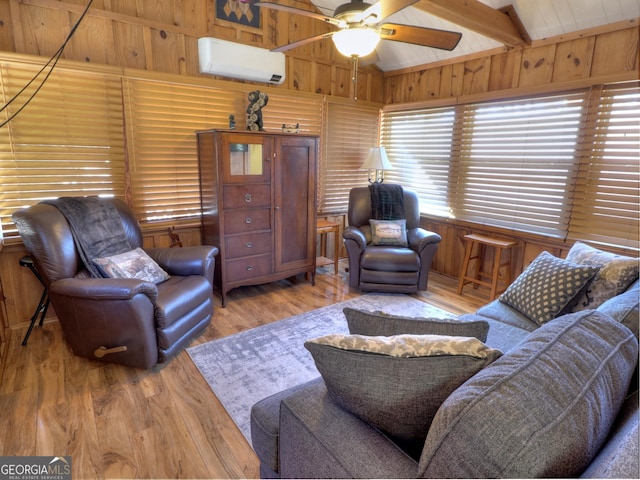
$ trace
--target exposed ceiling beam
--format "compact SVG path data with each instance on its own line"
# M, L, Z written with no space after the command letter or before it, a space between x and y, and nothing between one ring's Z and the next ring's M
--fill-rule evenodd
M427 13L434 15L500 42L510 47L521 46L527 42L510 16L483 3L478 0L421 0L413 6Z

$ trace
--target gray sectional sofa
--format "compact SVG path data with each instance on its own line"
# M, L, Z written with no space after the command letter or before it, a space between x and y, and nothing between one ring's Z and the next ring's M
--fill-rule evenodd
M639 478L638 337L640 283L637 279L637 258L634 272L626 272L627 277L613 286L601 264L566 296L540 321L542 298L528 287L536 281L553 290L548 275L556 279L558 262L570 262L549 257L534 261L501 297L469 315L463 315L454 321L405 319L372 312L345 311L351 333L363 335L435 334L473 336L503 353L471 368L469 378L454 385L438 384L433 391L448 388L444 400L438 399L432 415L422 416L424 404L435 399L404 400L402 392L379 415L387 418L362 418L361 409L368 402L376 411L380 397L367 398L368 377L381 373L404 379L406 367L414 370L425 367L422 379L442 375L449 368L432 362L445 360L390 359L390 368L382 363L363 373L359 363L381 354L350 351L330 365L318 353L313 354L323 377L269 397L253 406L251 424L253 446L260 459L262 478L522 478L545 477ZM415 416L415 424L425 423L423 436L413 437L413 446L398 441L393 422L376 422L397 418L398 425ZM600 298L597 307L590 303L596 295L595 280L604 281L611 292L608 299ZM345 396L343 376L362 392L357 399ZM573 258L589 265L593 251L586 257ZM456 332L454 323L470 329ZM582 298L582 307L576 306L577 298ZM351 378L343 372L353 370ZM385 387L378 385L375 394Z

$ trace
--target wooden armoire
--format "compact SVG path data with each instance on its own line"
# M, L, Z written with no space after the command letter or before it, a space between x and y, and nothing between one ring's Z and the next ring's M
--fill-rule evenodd
M238 286L266 283L306 273L313 285L315 281L316 237L316 192L318 149L318 137L309 135L227 130L197 131L202 211L202 243L219 246L214 283L221 290L222 306L226 305L227 292Z

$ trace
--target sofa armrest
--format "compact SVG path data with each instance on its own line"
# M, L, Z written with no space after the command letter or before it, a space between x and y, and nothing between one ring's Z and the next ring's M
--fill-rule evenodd
M170 274L178 276L200 275L206 277L213 286L213 278L215 267L215 257L218 253L218 247L204 245L202 246L197 246L177 248L153 248L145 249L146 253L164 269Z
M415 478L417 474L417 462L410 457L376 429L341 408L330 399L323 382L318 382L294 393L283 400L280 409L280 473L282 478Z

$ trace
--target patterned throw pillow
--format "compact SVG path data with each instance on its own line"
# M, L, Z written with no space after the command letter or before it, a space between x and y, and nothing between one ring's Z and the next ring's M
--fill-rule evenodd
M105 276L111 278L133 278L158 284L170 278L169 274L165 271L150 257L140 248L139 248L120 254L107 257L93 259L93 261Z
M615 254L599 250L581 242L576 242L569 251L566 259L577 264L601 267L588 287L578 298L577 304L572 308L574 312L598 307L609 299L625 291L629 285L638 278L639 274L640 259Z
M490 348L475 338L432 335L402 335L387 337L373 337L357 335L331 335L307 341L304 345L310 352L332 398L343 408L385 433L413 458L419 457L431 422L440 405L458 386L501 355L500 351Z
M347 307L342 309L347 321L349 332L353 334L372 336L388 336L404 334L423 335L441 335L471 337L477 338L482 342L486 341L489 329L489 324L486 320L461 321L455 318L417 318L397 316L382 312L370 312Z
M540 325L557 317L567 308L572 306L572 301L595 275L598 271L599 267L580 265L558 258L545 251L539 255L499 298L500 301L519 311L533 321Z
M406 219L392 220L378 220L370 219L371 235L371 245L383 245L408 246L406 227Z

